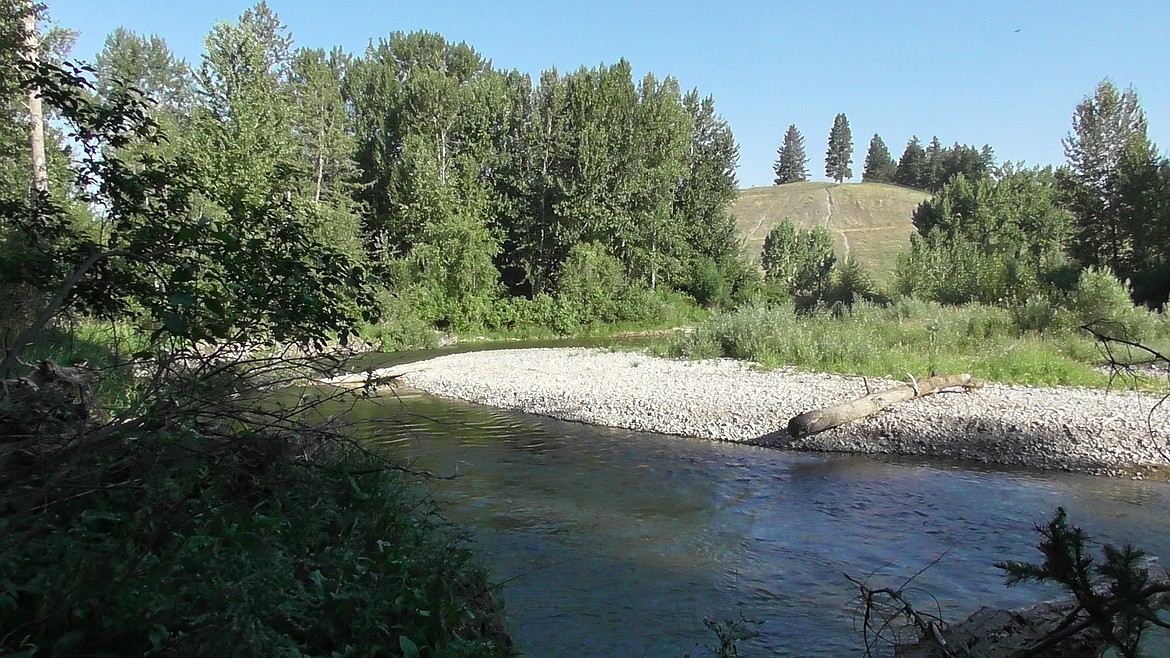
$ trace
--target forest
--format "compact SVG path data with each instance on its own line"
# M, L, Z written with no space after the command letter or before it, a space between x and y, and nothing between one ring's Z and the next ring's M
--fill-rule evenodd
M929 190L892 281L875 282L855 261L836 258L827 232L779 224L758 256L745 253L729 208L738 194L736 140L711 97L650 73L636 80L630 61L531 75L496 68L485 54L430 32L393 33L360 52L300 48L265 1L209 29L199 63L177 59L162 38L116 29L92 64L70 58L75 34L50 22L50 7L23 0L0 1L0 92L6 117L0 130L0 303L4 303L0 457L0 652L16 655L513 655L495 588L452 528L410 486L421 474L367 451L332 424L331 399L273 393L340 369L331 354L354 343L384 351L435 344L437 331L464 335L578 335L592 331L691 325L660 349L689 357L725 356L857 374L979 365L1006 382L1101 385L1090 348L1072 338L1082 324L1108 319L1135 342L1170 337L1163 309L1170 291L1170 161L1149 141L1137 93L1105 81L1075 109L1062 168L995 162L992 149L912 140L897 163L876 133L871 141L862 180ZM853 177L848 118L839 113L830 136L827 177L841 184ZM808 179L803 136L790 125L775 168L777 185ZM1012 341L996 363L980 361L990 342Z
M207 327L211 315L247 313L248 299L222 299L209 309L207 290L226 291L220 278L241 275L257 260L241 251L239 262L215 257L246 243L276 249L290 231L319 253L315 264L342 263L369 286L374 300L356 300L353 290L330 290L338 301L351 298L363 316L392 318L381 343L393 348L395 327L510 329L538 324L565 333L596 322L654 320L680 303L679 291L703 303L723 303L749 275L726 207L736 195L734 138L709 97L682 91L672 77L634 79L628 61L565 73L550 69L535 81L525 74L497 70L469 45L450 43L435 33L392 34L357 54L298 48L269 6L261 2L232 23L216 24L206 38L203 60L194 66L173 57L163 40L118 29L90 67L66 71L83 88L87 115L132 108L139 125L104 126L108 134L88 134L63 111L47 132L48 190L57 209L51 253L6 248L4 276L20 284L52 290L93 251L182 250L183 232L174 230L175 206L207 228L197 239L214 243L205 262L152 263L149 274L134 263L93 267L74 293L91 316L130 319L208 339L224 328ZM6 160L5 185L11 198L27 190L27 120L20 91L9 85L4 140L14 157ZM142 193L173 209L164 218L124 211L92 177L116 165L141 179ZM44 41L54 62L66 56L69 36L59 30ZM130 292L135 286L173 286L160 302ZM45 227L27 226L19 239L38 245ZM70 151L81 156L81 168L66 161Z

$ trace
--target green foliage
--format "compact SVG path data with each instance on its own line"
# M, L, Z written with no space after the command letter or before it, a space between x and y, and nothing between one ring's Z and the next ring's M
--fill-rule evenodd
M25 242L4 252L7 278L72 293L65 301L105 317L137 317L158 327L156 331L191 341L235 336L244 331L255 340L301 339L323 343L338 333L344 338L357 318L370 313L372 303L364 269L331 246L314 241L311 234L316 212L295 201L245 193L249 181L235 181L226 189L219 184L224 173L183 157L150 159L149 166L128 163L117 157L117 150L136 141L161 139L137 96L117 94L111 101L90 98L88 83L75 71L45 65L35 80L45 97L73 127L86 155L78 165L78 196L103 212L104 231L99 235L77 232L65 210L43 198L31 210L15 202L6 209L9 225L18 228ZM209 204L203 190L212 190L224 204ZM52 264L52 269L28 266L35 263Z
M630 304L630 297L637 295L635 286L631 286L626 280L620 262L599 243L587 243L574 246L565 261L559 274L556 292L557 302L565 310L553 327L562 333L571 333L576 326L618 321L637 304Z
M774 184L778 185L787 183L807 181L808 177L807 165L808 161L804 146L804 138L794 124L788 127L783 142L777 153L778 158L773 168L775 175Z
M827 177L839 183L854 176L851 169L853 148L852 135L848 120L845 114L841 113L836 116L828 137L828 146L825 159L825 172Z
M847 258L843 261L836 263L832 269L831 281L821 301L827 305L840 304L851 305L856 302L885 303L890 300L881 292L870 274L855 260L851 258Z
M1083 627L1092 629L1106 644L1123 656L1138 656L1143 632L1152 624L1164 625L1154 595L1165 591L1165 587L1151 583L1144 552L1128 545L1119 548L1108 543L1102 546L1102 562L1097 563L1088 551L1089 535L1082 529L1069 523L1064 508L1058 507L1053 518L1043 526L1037 524L1036 531L1043 537L1037 547L1044 559L1039 564L1009 560L997 563L997 567L1004 570L1008 587L1029 581L1050 582L1060 585L1074 597L1080 610L1078 617L1086 622Z
M946 303L1016 303L1046 290L1047 273L1062 266L1061 252L1070 218L1058 203L1053 174L1050 169L1027 169L1004 166L999 177L971 180L961 173L945 184L939 192L919 206L912 219L919 235L912 237L910 250L899 257L896 271L897 287L902 294L913 295Z
M897 164L893 159L886 145L876 132L871 139L865 160L862 182L885 183L894 183L897 169Z
M51 655L279 655L332 656L395 654L400 646L414 645L428 655L478 656L511 654L486 579L457 535L436 516L434 506L410 493L404 478L373 463L341 454L307 464L294 461L296 440L277 435L202 436L193 431L164 431L157 420L148 419L135 430L117 433L103 448L82 451L75 465L46 463L47 472L9 472L1 495L7 514L0 538L0 572L5 573L0 599L0 644L5 652ZM39 477L67 487L35 493ZM25 513L33 495L41 512Z
M1105 386L1108 378L1092 369L1101 356L1088 336L1064 331L1046 335L1029 334L1015 323L1013 314L1006 309L976 305L954 307L904 298L887 306L857 301L852 306L799 311L790 303L750 304L728 313L718 313L696 331L677 337L666 350L672 355L702 358L722 356L755 361L767 367L794 366L808 370L900 379L907 373L970 372L988 380L1037 385L1070 385Z
M120 27L107 36L102 50L93 61L97 82L97 93L104 98L112 98L116 89L134 88L152 100L165 110L177 113L188 110L194 95L192 73L187 63L173 56L164 39L156 35L146 37Z
M1120 281L1110 273L1096 268L1088 268L1082 272L1077 286L1064 300L1063 305L1071 315L1073 324L1080 326L1096 322L1107 323L1119 328L1118 337L1139 341L1152 337L1158 322L1158 316L1144 308L1133 305L1129 283Z
M933 137L927 148L923 148L915 135L907 145L899 161L893 176L893 182L918 189L936 192L957 176L961 175L972 181L980 180L990 174L995 164L994 150L987 144L980 148L956 143L950 147L943 147L937 136Z
M1092 98L1087 98L1076 108L1073 118L1073 130L1063 142L1068 166L1060 172L1059 182L1066 202L1076 219L1069 247L1069 254L1084 266L1106 267L1117 277L1137 281L1137 299L1154 307L1164 303L1170 294L1164 275L1170 261L1170 160L1158 155L1147 135L1147 121L1136 92L1132 88L1122 92L1107 78L1099 84Z
M917 136L913 136L905 148L898 162L893 181L899 185L919 189L925 189L926 171L926 155Z
M797 229L786 218L776 225L769 234L765 242L761 258L767 281L773 283L791 295L812 295L822 290L829 282L829 275L835 260L831 235L822 226L811 229Z

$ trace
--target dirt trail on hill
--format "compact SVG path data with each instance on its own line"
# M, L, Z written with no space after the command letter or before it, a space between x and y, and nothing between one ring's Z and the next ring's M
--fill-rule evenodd
M848 237L843 229L834 229L832 226L832 220L834 212L834 202L832 196L831 189L825 188L827 213L824 219L824 227L828 230L834 230L841 235L843 243L843 260L848 260L850 256L850 245Z

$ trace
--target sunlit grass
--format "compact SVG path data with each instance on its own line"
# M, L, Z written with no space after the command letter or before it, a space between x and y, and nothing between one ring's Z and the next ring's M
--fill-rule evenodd
M969 373L989 381L1046 386L1076 386L1103 387L1109 385L1109 377L1097 367L1105 360L1097 344L1086 332L1058 331L1045 334L1022 331L1013 322L1010 313L1003 309L975 305L951 307L916 301L902 301L885 308L859 303L851 309L799 313L790 306L751 306L717 316L695 332L675 337L657 347L660 353L691 358L729 357L754 361L767 368L790 366L813 371L905 379L908 373L918 377L932 373ZM1156 390L1165 389L1165 381L1150 377L1141 382L1141 387ZM1166 321L1162 319L1159 335L1167 333Z

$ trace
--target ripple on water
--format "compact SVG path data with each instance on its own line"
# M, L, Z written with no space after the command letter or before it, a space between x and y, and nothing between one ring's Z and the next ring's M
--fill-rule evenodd
M472 530L477 552L503 582L512 631L527 655L677 655L714 642L701 619L745 616L767 620L750 654L843 656L861 653L847 605L853 595L843 572L898 585L935 560L939 561L914 580L921 592L933 594L951 619L967 615L980 605L1015 605L1054 593L1046 588L1005 588L993 562L1004 559L1035 559L1033 524L1047 520L1057 505L1066 505L1073 520L1097 537L1115 542L1127 540L1170 559L1170 520L1163 512L1170 500L1167 484L1007 469L970 468L898 458L797 454L573 424L413 394L376 408L354 410L366 422L370 444L439 474L459 473L461 477L430 485L433 495L447 504L447 517Z

